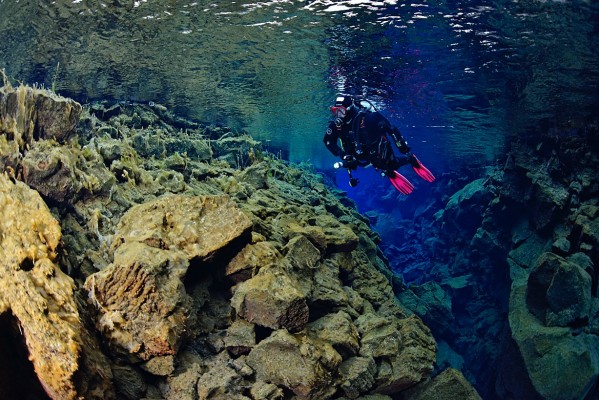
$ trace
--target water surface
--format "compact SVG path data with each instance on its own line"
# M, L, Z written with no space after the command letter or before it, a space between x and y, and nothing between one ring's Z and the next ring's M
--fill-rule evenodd
M325 151L321 142L329 106L337 91L367 95L404 133L421 158L431 158L438 169L465 163L493 163L502 153L506 140L552 129L576 129L593 117L599 105L598 6L586 2L481 0L459 1L303 1L277 0L258 2L117 0L106 2L77 0L69 2L21 1L1 0L0 9L0 64L11 77L31 84L37 82L80 101L104 100L160 103L188 118L245 129L272 149L296 161L309 161L318 166L328 166L334 160Z

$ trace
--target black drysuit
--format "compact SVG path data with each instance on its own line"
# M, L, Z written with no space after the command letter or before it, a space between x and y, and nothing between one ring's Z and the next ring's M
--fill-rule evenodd
M390 172L409 162L407 156L398 159L392 150L391 139L395 142L401 153L409 153L410 149L398 129L392 126L387 119L378 112L362 108L347 116L343 121L339 120L331 121L324 137L324 144L333 155L343 158L347 156L354 156L357 162L353 165L365 166L371 164L378 170Z

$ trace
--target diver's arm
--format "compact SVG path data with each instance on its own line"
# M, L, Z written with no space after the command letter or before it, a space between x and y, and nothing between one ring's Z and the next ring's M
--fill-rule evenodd
M333 122L331 122L328 127L323 140L324 144L331 153L336 156L343 156L343 150L339 147L338 143L339 139L339 133L337 128Z

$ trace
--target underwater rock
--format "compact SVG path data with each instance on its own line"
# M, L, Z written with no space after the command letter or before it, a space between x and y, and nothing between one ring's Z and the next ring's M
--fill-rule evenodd
M242 319L240 319L235 321L228 327L226 336L224 340L225 348L234 356L238 356L242 354L247 354L255 346L256 342L255 325Z
M273 399L327 399L345 393L367 399L390 399L382 393L394 394L430 376L434 362L435 344L432 335L417 317L409 317L394 295L392 275L378 245L379 239L349 199L336 197L313 171L258 152L252 140L223 128L209 130L196 126L194 132L178 132L146 107L136 111L134 106L124 105L109 112L115 113L107 123L89 116L78 130L78 140L64 144L40 139L29 145L28 182L44 191L43 169L32 175L39 161L48 156L50 170L80 181L81 187L57 180L58 190L46 192L67 233L62 259L77 279L69 284L87 292L90 311L80 316L101 340L103 347L97 346L98 359L107 362L100 350L111 356L117 396L128 399L147 398ZM111 380L98 360L96 369L83 366L76 374L89 389L76 392L85 394ZM190 140L203 141L207 131L214 155L203 153L194 160L179 150L195 146ZM149 132L163 130L151 149L142 148L140 125ZM1 135L0 150L16 150L14 139ZM95 360L93 351L83 351L82 365ZM110 388L101 391L106 398L114 397ZM0 309L7 310L12 306L0 299ZM155 157L141 157L142 151L155 152ZM21 166L21 155L9 161Z
M529 275L526 299L529 310L547 326L560 326L565 327L582 323L584 321L588 321L592 303L591 292L591 277L584 269L560 256L552 253L544 253L539 258L534 268Z
M399 300L409 309L422 318L424 323L436 332L442 334L448 334L452 332L455 318L451 310L451 299L447 292L438 284L434 282L427 282L421 285L412 285L407 289L398 295Z
M185 290L183 279L187 272L191 258L208 262L219 251L247 233L250 226L249 219L223 196L212 197L186 196L168 196L131 208L120 220L113 240L114 262L103 270L88 277L85 286L91 301L98 311L98 327L117 349L147 360L153 357L176 354L186 326L191 300Z
M46 197L58 202L70 201L75 198L81 189L82 185L75 175L75 168L73 160L74 156L70 151L45 143L34 147L28 151L22 161L23 175L23 181Z
M305 297L299 289L296 281L283 271L275 268L262 268L257 275L248 280L243 282L236 287L231 303L239 316L250 322L273 329L285 328L291 332L296 332L302 330L308 322L309 310Z
M307 328L309 335L316 337L325 342L329 343L339 353L345 358L358 354L360 346L360 341L358 332L349 314L344 311L340 311L333 314L328 314L309 324Z
M284 393L282 389L273 384L260 381L258 381L252 386L250 392L253 400L280 400L284 398Z
M430 335L429 329L416 317L411 317L399 320L391 318L387 318L371 314L362 314L356 321L356 326L361 338L361 346L359 354L364 357L373 357L379 366L375 381L376 385L374 391L379 393L388 394L398 392L416 384L428 376L433 369L425 360L433 360L437 345Z
M377 370L376 363L372 357L351 357L344 361L339 368L340 381L341 381L340 385L347 397L351 399L359 398L360 395L365 393L373 387L375 383L375 378Z
M71 137L82 111L81 105L73 100L61 97L47 90L29 87L24 85L14 88L8 84L0 88L0 132L7 134L9 138L17 143L20 149L24 151L26 144L31 144L34 140L47 139L53 139L60 143L64 143Z
M461 235L466 237L474 234L480 225L482 221L483 210L494 196L486 185L486 180L482 178L465 185L462 189L451 196L445 208L437 218L442 219L444 223L448 223L452 225L452 230L462 231Z
M402 400L436 400L440 399L447 400L481 400L481 397L465 378L461 372L453 368L449 368L438 375L424 383L419 384L414 388L407 391L401 397Z
M526 174L532 181L530 197L533 201L531 209L532 220L536 229L543 229L553 222L558 214L566 207L570 196L568 188L554 182L549 175L541 170L530 171Z
M36 374L46 393L53 399L75 399L81 396L92 399L113 398L112 374L106 358L100 351L94 337L90 334L81 318L75 294L76 286L72 279L61 271L57 263L57 248L61 239L60 226L38 193L20 182L12 183L4 174L0 174L0 233L0 314L11 313L22 328L22 333ZM25 360L12 360L16 362L28 362Z
M182 363L182 370L176 372L167 379L167 389L164 398L169 400L193 399L197 398L197 383L202 373L202 367L199 361Z
M577 244L580 246L586 245L590 250L599 251L599 205L595 204L589 202L589 203L581 205L581 206L578 212L573 214L570 219L574 225L574 230L580 232L579 240Z
M529 311L526 305L526 285L515 285L511 292L509 320L512 333L534 389L545 400L583 399L596 382L599 375L599 338L595 335L583 332L573 335L571 328L545 326Z
M251 223L248 217L226 196L199 196L171 195L132 207L120 220L114 237L112 246L113 250L125 243L138 242L154 248L181 252L190 259L195 258L204 261L209 261L219 251L239 238L249 240L248 235L251 228Z
M247 280L256 274L261 267L269 266L279 261L282 257L272 242L262 242L246 245L227 265L225 271L225 275L233 281L237 283Z
M256 371L256 379L273 383L279 386L286 387L296 395L298 400L310 400L329 399L336 390L332 383L332 371L336 369L341 362L341 357L332 347L324 345L314 340L303 332L294 335L282 329L274 332L266 339L262 341L252 350L248 356L247 362Z
M200 376L197 385L198 400L218 399L227 400L252 400L242 394L243 390L242 377L229 363L221 363L216 364L206 372Z
M230 165L241 169L247 167L252 164L252 160L255 156L254 149L260 148L260 143L248 135L244 135L240 136L222 136L219 140L212 142L212 149L214 158L225 160Z

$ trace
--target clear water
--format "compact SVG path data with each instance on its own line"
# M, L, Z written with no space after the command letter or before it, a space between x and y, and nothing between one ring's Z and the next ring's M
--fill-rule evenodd
M418 155L438 170L458 165L493 163L501 153L507 140L552 128L575 129L597 113L599 102L599 7L593 2L492 0L450 1L403 1L327 0L305 1L275 0L259 2L116 0L109 2L77 0L68 2L22 1L0 0L0 64L12 78L55 88L58 93L83 101L106 100L161 103L179 114L208 123L223 124L243 129L293 161L309 161L319 167L329 167L334 160L322 146L322 135L329 116L328 108L337 91L367 95L402 131Z
M329 107L337 92L360 94L369 98L403 132L417 155L436 174L462 167L480 167L498 162L510 141L525 140L549 133L566 134L599 120L599 3L595 1L508 0L416 1L317 0L313 1L267 0L261 2L116 0L106 2L78 0L49 2L0 0L0 65L13 80L41 84L84 103L99 100L160 103L182 116L212 124L227 125L247 132L263 142L264 147L293 161L307 161L330 172L335 161L321 143L329 117ZM362 183L356 188L348 188L346 171L337 171L337 183L351 194L363 211L375 210L397 219L426 204L426 196L442 196L436 187L409 176L417 186L415 193L401 199L371 167L355 172ZM388 191L391 195L373 196Z

